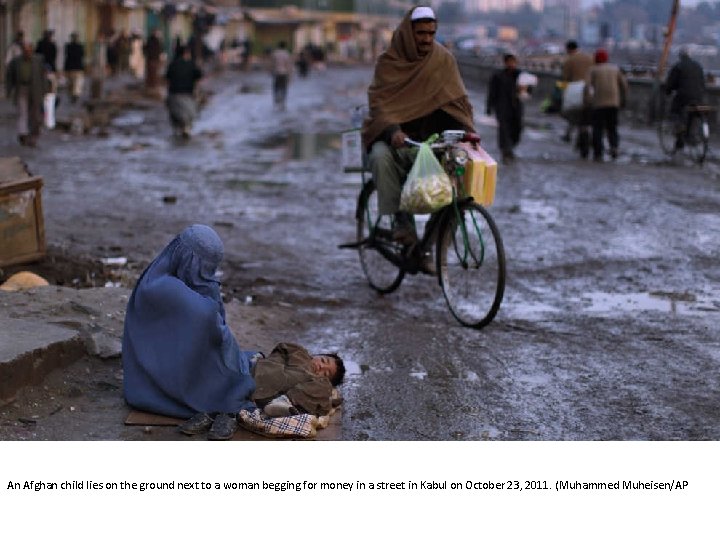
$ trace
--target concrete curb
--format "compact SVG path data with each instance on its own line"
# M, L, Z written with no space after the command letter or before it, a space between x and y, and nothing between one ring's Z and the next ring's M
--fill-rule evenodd
M55 369L67 366L86 354L86 348L78 331L51 324L17 319L0 318L0 407L14 400L18 391L25 386L40 383L48 373Z

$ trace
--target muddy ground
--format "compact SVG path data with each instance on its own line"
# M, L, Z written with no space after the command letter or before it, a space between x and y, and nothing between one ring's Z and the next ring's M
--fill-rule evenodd
M43 136L38 151L15 147L8 118L3 119L3 154L19 153L35 173L43 175L45 220L52 257L38 268L56 282L74 286L115 284L130 287L141 268L179 231L196 221L214 226L225 242L224 290L242 347L268 349L276 341L295 340L315 350L335 349L345 356L351 371L343 389L342 438L350 440L720 440L720 268L720 177L715 156L701 169L683 157L664 158L651 129L623 123L621 157L615 162L583 162L559 138L564 126L559 119L540 115L532 103L517 163L500 168L496 202L491 209L505 241L509 281L497 320L482 331L462 328L450 316L435 278L409 275L396 293L382 297L368 288L355 252L337 249L337 245L354 239L354 209L360 179L341 171L339 133L349 127L351 106L362 103L371 73L369 68L335 68L292 82L287 113L272 110L269 77L260 73L225 73L205 82L212 95L188 142L173 140L162 104L127 109L108 126L106 137L55 132ZM0 439L177 439L174 431L121 426L127 411L122 400L120 359L87 357L26 392L0 412ZM483 89L471 89L478 129L488 150L497 156L494 123L484 115ZM112 287L113 305L121 310L127 288ZM99 261L126 256L127 264L113 270Z

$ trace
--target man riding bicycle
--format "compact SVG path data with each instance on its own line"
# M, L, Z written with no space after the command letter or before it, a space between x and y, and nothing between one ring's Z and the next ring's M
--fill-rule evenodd
M400 196L403 184L413 164L417 149L405 146L405 138L423 141L433 134L452 129L474 132L473 111L454 57L446 48L434 41L438 22L432 8L421 6L410 10L394 32L390 45L377 61L373 80L368 90L369 114L362 126L363 145L369 152L369 162L373 178L377 186L380 214L393 216L393 239L407 246L415 244L418 239L410 214L399 211Z
M697 62L691 59L686 49L681 49L679 53L679 60L672 68L664 85L666 94L670 95L675 90L675 94L671 106L671 114L675 117L676 129L675 149L678 150L684 147L684 136L686 129L686 122L685 107L702 104L705 88L705 78L702 66Z

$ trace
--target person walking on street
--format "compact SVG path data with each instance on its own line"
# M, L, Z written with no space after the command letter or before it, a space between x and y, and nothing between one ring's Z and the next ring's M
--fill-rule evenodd
M118 73L119 67L119 55L117 35L112 29L108 34L106 52L106 60L109 70L109 74L112 78Z
M92 99L100 99L103 95L103 90L107 67L107 54L106 49L107 45L105 35L99 31L93 49L91 79L91 88L90 93Z
M19 142L23 145L35 147L43 119L43 101L47 86L46 70L43 58L39 55L33 54L33 49L31 43L24 43L23 48L23 53L11 61L7 69L5 79L7 97L13 100L17 109L17 129Z
M143 43L141 35L137 31L133 31L130 38L130 50L129 67L134 77L139 80L145 76L145 60L143 50Z
M498 124L498 146L501 152L504 163L509 163L515 160L514 149L520 141L523 117L523 107L519 97L519 91L517 83L519 72L516 57L512 54L505 54L503 58L504 68L495 72L490 79L489 88L486 104L486 114L491 115L494 111Z
M18 30L13 41L8 48L5 59L5 68L7 69L10 63L13 59L22 55L23 53L24 37L24 33L22 30Z
M68 81L68 86L71 102L76 103L82 93L84 82L84 47L79 41L79 37L77 32L73 32L70 37L70 41L65 46L64 71Z
M56 72L57 47L54 41L54 30L47 30L43 34L43 38L38 43L35 50L36 53L42 56L47 69L52 73Z
M593 155L594 161L602 161L604 152L603 143L604 133L607 133L610 154L613 160L617 158L619 142L618 127L618 114L620 107L625 104L628 88L627 81L625 77L617 66L608 62L609 56L605 49L598 49L595 54L595 63L590 69L586 77L585 96L585 101L591 105Z
M152 92L158 89L160 81L159 76L159 72L161 60L161 56L163 51L159 30L154 29L146 42L144 48L144 52L146 64L146 89Z
M703 103L705 88L705 78L704 71L701 65L690 57L687 50L683 48L679 53L679 61L671 68L664 86L667 95L675 92L671 105L671 114L675 118L676 126L676 136L675 147L677 151L684 147L685 115L685 107L693 105L699 105Z
M275 108L282 111L286 111L286 101L289 82L293 66L292 59L287 49L286 42L280 41L277 48L271 54L271 64L270 68L273 79L273 100Z
M124 28L119 33L116 39L116 47L118 52L119 62L119 70L122 74L129 70L129 59L131 50L130 47L130 38Z
M42 39L36 45L35 53L40 55L43 59L46 71L46 76L50 87L47 91L52 94L56 94L57 84L57 77L56 73L57 69L56 63L57 57L57 47L54 41L54 31L49 29L44 31ZM53 98L52 108L55 102Z
M577 42L573 40L569 40L566 44L566 49L567 57L563 63L561 79L564 83L577 83L581 81L585 81L587 74L594 62L593 57L589 54L579 50ZM571 134L573 126L577 126L578 130L576 146L584 159L589 155L590 139L589 127L591 122L590 113L588 107L583 107L572 117L567 117L568 124L564 138L565 142L569 142L573 139Z
M197 105L194 95L196 83L202 76L202 72L192 60L190 48L180 45L178 49L178 54L169 65L165 76L168 87L167 106L173 128L176 135L180 135L185 138L189 138L193 122L197 113Z

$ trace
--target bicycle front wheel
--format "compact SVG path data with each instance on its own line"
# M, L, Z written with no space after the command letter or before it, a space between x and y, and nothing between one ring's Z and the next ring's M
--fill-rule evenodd
M702 164L705 159L708 150L709 128L707 121L699 115L694 115L689 119L686 140L686 146L691 157L697 164Z
M357 238L359 254L361 265L371 287L381 293L390 293L397 289L403 280L405 273L394 261L399 261L403 258L401 252L402 246L392 241L391 229L392 225L390 216L379 214L378 197L374 182L370 181L366 184L360 196L357 211Z
M675 155L676 150L675 144L677 127L675 121L672 117L665 115L659 120L657 128L660 145L664 153L669 156Z
M441 285L446 302L453 315L462 325L479 329L490 323L496 315L503 299L506 275L506 263L503 243L496 224L486 209L473 201L459 205L457 214L451 209L452 214L445 221L439 233L437 248L438 268Z

